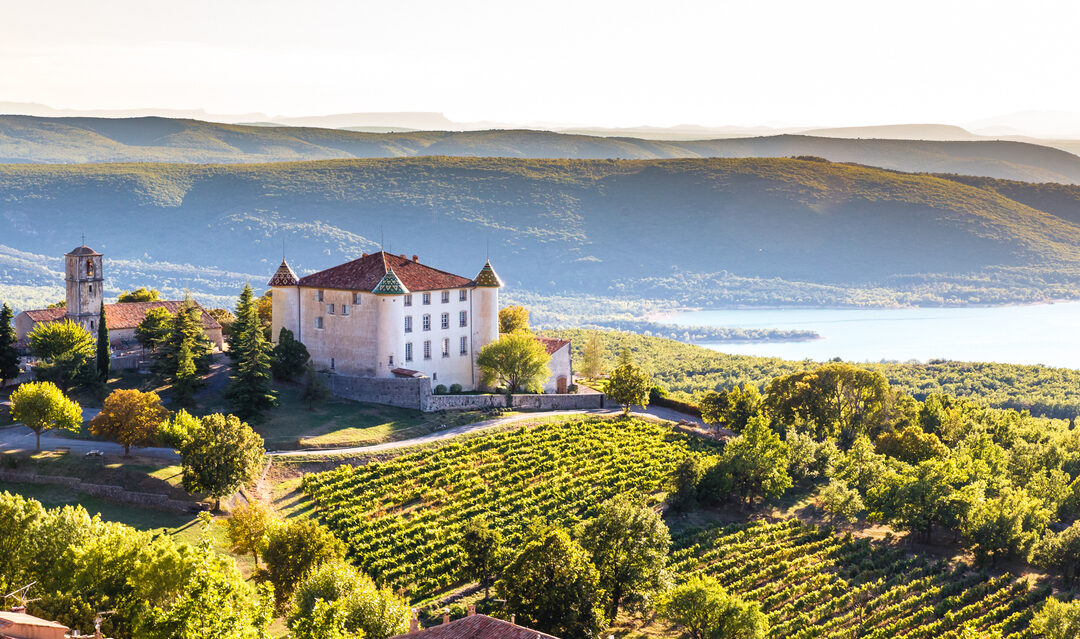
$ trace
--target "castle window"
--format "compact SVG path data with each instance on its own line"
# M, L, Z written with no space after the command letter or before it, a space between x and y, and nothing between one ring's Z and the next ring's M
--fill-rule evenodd
M426 305L430 305L431 301L431 296L429 292L426 292L422 294L422 304Z
M405 344L405 361L409 362L413 361L413 344L410 342Z
M331 369L335 369L335 363L336 365L335 358L332 357L331 360L330 367Z
M90 327L91 331L95 330L95 322L96 321L92 320L90 322Z
M319 316L315 317L314 324L315 328L318 329L323 329L324 327L323 317Z
M350 311L350 309L348 304L342 304L342 315L344 316L348 316Z
M442 291L441 294L441 303L445 304L450 302L450 292L448 291Z
M431 360L431 342L432 341L428 340L424 342L423 348L424 354L424 360Z
M467 311L459 311L459 327L465 327L468 325L467 318Z
M335 314L335 305L331 303L330 303L326 305L326 310L327 314L331 315Z
M321 302L324 301L324 291L322 290L317 290L315 293L315 298L317 302Z
M460 348L459 355L466 355L468 352L468 339L465 335L460 338Z
M405 316L404 321L404 330L407 334L412 332L412 316Z
M93 284L89 284L91 285L88 285L88 293L92 295L93 293Z
M388 365L390 366L394 366L394 360L393 355L389 355L388 358Z
M412 294L408 294L404 296L404 306L412 306Z
M442 357L446 358L450 356L450 342L449 338L444 338L442 341Z
M352 296L352 303L355 305L360 305L361 303L361 293L357 292L354 292Z
M463 289L459 290L459 301L467 301L468 292L467 289Z
M429 314L424 314L422 320L422 327L424 331L431 331L431 318Z
M449 329L449 313L441 313L441 329Z

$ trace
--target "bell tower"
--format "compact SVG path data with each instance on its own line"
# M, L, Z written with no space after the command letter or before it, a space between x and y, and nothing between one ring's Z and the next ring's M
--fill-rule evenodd
M103 285L102 254L84 245L74 249L65 256L66 310L66 318L80 325L93 335L96 335L97 324L103 299Z

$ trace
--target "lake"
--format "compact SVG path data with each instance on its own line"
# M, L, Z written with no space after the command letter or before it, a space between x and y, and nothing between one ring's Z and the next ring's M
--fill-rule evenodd
M937 358L970 361L984 361L1080 368L1080 301L1042 305L964 308L707 310L676 313L659 321L674 324L755 328L808 329L818 333L822 339L803 342L769 342L701 344L721 352L822 361L836 357L853 362L925 360Z

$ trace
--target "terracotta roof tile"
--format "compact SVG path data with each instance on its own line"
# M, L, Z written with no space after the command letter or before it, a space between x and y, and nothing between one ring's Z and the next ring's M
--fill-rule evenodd
M565 346L571 344L570 340L563 340L561 339L536 336L535 339L545 346L548 356L553 354Z
M105 304L106 323L109 329L128 329L135 328L144 318L147 311L153 308L165 308L171 313L175 314L182 305L183 301L156 301L152 302L135 302L111 304ZM66 309L41 309L25 311L26 315L36 323L45 323L63 320L66 315ZM204 329L208 330L221 328L220 324L204 309L201 309Z
M294 286L298 283L298 279L295 273L284 259L283 261L268 283L269 287L280 286Z
M414 633L399 635L391 639L551 639L558 639L551 635L481 614L475 614L444 624L425 629Z
M299 281L300 286L314 288L325 288L364 291L373 291L383 279L388 270L392 269L402 284L410 291L425 291L473 286L472 280L427 266L401 256L378 252L360 258L319 272L302 277Z

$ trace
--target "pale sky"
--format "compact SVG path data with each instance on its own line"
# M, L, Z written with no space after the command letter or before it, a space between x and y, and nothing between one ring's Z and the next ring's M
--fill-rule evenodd
M1031 0L1008 2L935 0L894 2L821 0L718 2L658 0L649 3L576 1L344 0L0 0L0 101L36 102L59 108L120 109L151 107L294 116L364 111L439 111L456 121L559 122L613 126L699 124L842 126L899 122L965 123L1018 110L1080 111L1080 1Z

